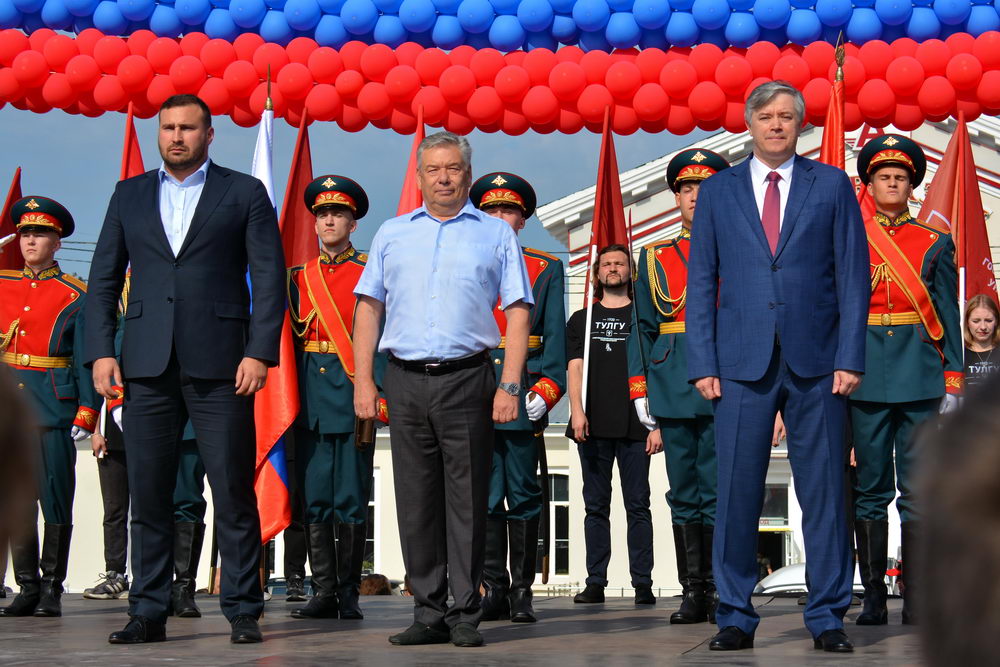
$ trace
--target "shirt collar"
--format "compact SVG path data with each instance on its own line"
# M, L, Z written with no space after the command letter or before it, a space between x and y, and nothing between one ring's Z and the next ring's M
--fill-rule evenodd
M203 184L207 177L207 171L211 161L210 158L207 158L198 169L186 178L183 182L179 181L165 169L165 164L162 162L158 172L159 181L161 184L166 181L171 182L176 185L187 186Z
M54 277L60 274L61 271L57 261L52 266L42 270L36 275L29 267L25 266L23 269L23 277L36 280L43 280Z
M875 214L875 220L884 227L899 227L914 219L913 218L909 211L903 212L894 219L883 213L877 211Z
M321 251L320 262L326 264L341 264L356 254L356 251L351 244L346 249L335 257L333 257L322 248Z
M786 183L790 182L795 159L796 155L792 155L789 159L774 169L771 168L758 159L755 155L750 158L750 166L752 182L756 185L765 184L767 175L773 170L781 176L781 180Z
M425 205L423 205L409 214L409 220L415 220L422 215L438 222L450 222L464 216L471 216L477 218L481 218L481 212L475 208L471 201L472 200L468 200L457 215L447 221L441 221L429 213Z

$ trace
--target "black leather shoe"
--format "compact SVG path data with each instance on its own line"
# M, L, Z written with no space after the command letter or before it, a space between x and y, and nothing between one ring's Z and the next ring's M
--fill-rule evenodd
M814 648L823 650L828 652L847 653L854 651L854 647L844 631L840 629L826 630L814 639Z
M231 622L232 631L231 634L231 643L237 644L254 643L259 643L263 641L263 637L258 624L257 619L249 615L237 615Z
M0 609L0 617L24 617L33 615L40 599L37 593L31 595L20 593L14 597L13 601L6 607Z
M577 594L574 598L574 603L601 603L605 602L604 587L594 584L588 584L583 591Z
M450 636L451 642L458 647L476 647L484 645L483 639L476 627L469 623L458 623L451 629Z
M432 627L420 622L414 622L407 630L389 637L390 644L399 645L418 645L447 643L451 640L449 630L438 627Z
M291 574L286 579L286 602L303 602L307 600L305 590L304 577L299 574Z
M133 644L157 642L165 642L165 624L155 622L143 616L131 616L130 620L123 630L111 633L107 641L112 644Z
M724 628L712 638L709 645L709 649L715 651L732 651L753 648L753 635L747 633L735 626L728 626Z
M657 600L652 591L650 586L639 586L635 588L635 594L634 603L637 605L656 605Z

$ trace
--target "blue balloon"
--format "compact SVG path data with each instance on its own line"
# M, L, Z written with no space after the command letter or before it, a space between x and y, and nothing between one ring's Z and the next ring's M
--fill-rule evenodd
M900 25L906 23L909 19L912 12L913 6L910 0L876 0L874 7L880 21L887 25Z
M261 0L231 0L229 11L235 24L240 27L245 29L256 28L262 21L267 11L265 3Z
M0 0L0 28L7 29L20 27L23 20L23 15L16 8L11 0Z
M606 0L611 8L612 12L631 12L634 4L634 0Z
M875 3L875 0L854 0L853 4L855 8L860 7L873 7Z
M555 51L558 47L558 42L554 39L548 30L536 32L528 32L525 45L525 49L529 51L540 48Z
M234 23L228 10L220 8L213 8L210 13L208 18L205 23L205 34L211 38L216 38L231 41L235 39L240 33L239 27Z
M517 9L517 17L521 24L529 33L547 31L552 24L555 13L550 3L546 0L522 0Z
M455 15L457 12L460 5L460 0L434 0L433 3L437 12L445 14Z
M44 0L13 0L14 7L23 14L35 13L40 12L44 4Z
M701 30L700 35L700 42L703 43L713 44L724 50L730 46L728 41L725 36L725 31L723 27L715 30Z
M452 49L464 44L466 35L457 17L449 15L439 15L435 21L431 35L434 45L443 49Z
M489 31L489 40L492 46L497 49L503 51L513 51L519 49L523 44L527 36L525 31L515 16L507 15L502 15L496 17Z
M790 0L790 4L791 4L793 8L804 8L813 9L815 4L815 0Z
M728 3L732 10L737 11L744 12L752 9L754 4L754 0L728 0Z
M465 38L465 43L471 47L478 50L488 48L493 48L489 40L489 34L487 31L482 33L466 33Z
M796 9L792 11L786 30L790 42L801 45L806 45L815 41L819 40L822 33L822 25L818 17L814 11L807 9Z
M78 34L87 29L94 28L93 19L92 15L85 17L76 17L76 18L73 24L73 32Z
M476 34L486 32L490 27L495 16L493 7L488 0L462 0L458 12L457 17L463 29L470 33Z
M40 12L32 14L24 14L22 19L21 26L20 26L24 32L29 34L37 30L44 29L46 27L40 16Z
M611 47L606 38L603 30L594 32L580 31L579 44L580 48L586 52L593 51L610 51Z
M835 27L844 25L850 20L853 8L850 0L817 0L815 10L823 25Z
M149 19L149 29L160 37L177 37L183 33L184 27L173 7L163 4L158 4Z
M294 31L289 25L282 11L274 10L269 10L266 14L260 26L259 31L260 36L267 42L273 42L284 46L294 38Z
M437 16L434 4L431 0L404 0L401 5L399 11L399 18L406 30L412 33L417 33L429 31L434 27Z
M634 19L631 13L627 12L615 12L610 18L605 33L607 40L612 47L619 49L624 49L631 48L637 45L641 37L641 29Z
M605 0L577 0L572 12L573 18L581 29L586 32L591 32L600 31L604 29L611 15L610 8Z
M729 3L725 0L695 0L691 12L697 24L704 30L713 30L721 28L727 24L729 17L731 13Z
M937 38L940 34L941 29L941 25L939 20L933 9L926 7L914 7L911 17L907 25L907 36L916 41L920 41Z
M1000 29L1000 17L998 17L997 11L992 6L974 5L971 9L970 15L967 24L967 30L976 37L985 32Z
M374 30L373 35L375 42L395 48L406 41L408 37L408 33L397 15L384 14L379 17Z
M69 12L75 16L79 17L84 16L92 16L100 0L64 0L64 5Z
M787 35L783 27L772 29L761 27L760 38L759 36L760 41L767 41L773 43L779 47L787 44Z
M341 18L346 29L354 35L360 35L372 32L377 22L379 14L377 9L371 0L347 0L341 11Z
M174 6L176 12L179 19L186 25L198 25L206 22L212 10L211 4L209 0L176 0Z
M351 36L346 30L340 17L335 15L328 14L323 16L314 31L313 38L319 45L338 49L350 40Z
M693 6L694 0L669 0L669 3L672 10L677 11L684 11L686 12L691 10Z
M551 31L554 38L559 42L563 44L574 44L578 41L580 30L573 18L568 16L558 14L554 16Z
M549 0L555 12L567 15L571 14L575 1L576 0Z
M760 26L766 29L776 29L784 26L790 18L791 11L791 7L788 0L756 0L754 6L754 16Z
M860 7L854 9L852 16L846 28L846 36L847 40L859 44L869 41L875 40L881 38L882 25L874 9Z
M324 13L327 14L339 16L340 13L346 0L318 0L321 8Z
M516 14L518 4L518 0L490 0L492 6L496 14L501 15L512 15Z
M322 11L317 0L288 0L283 11L285 19L290 27L296 31L311 31L315 28L322 16Z
M68 28L72 25L74 17L67 10L62 0L46 0L41 12L41 18L47 27L56 30L64 30Z
M102 0L96 8L93 16L94 26L106 35L115 35L120 34L128 27L128 20L122 15L117 3L113 0Z
M142 22L150 18L157 4L154 0L118 0L119 9L124 17L130 21Z
M632 9L633 15L638 25L643 28L649 30L656 30L663 27L666 23L670 13L670 8L668 3L661 0L635 0Z
M213 7L219 7L228 9L230 2L229 0L209 0Z
M639 47L643 49L665 49L669 47L663 30L651 29L643 29L640 39Z
M760 30L758 24L750 13L746 12L733 12L730 16L725 29L725 35L728 41L734 46L740 48L748 48L759 39Z
M929 7L933 5L933 0L912 0L914 6L924 6Z
M968 18L971 8L968 0L934 0L933 9L942 24L949 25L957 25L963 22Z
M381 14L398 14L398 13L402 0L374 0L375 5Z
M671 14L665 29L665 34L668 41L672 44L679 47L688 47L694 45L698 40L700 31L696 22L690 13L677 11Z

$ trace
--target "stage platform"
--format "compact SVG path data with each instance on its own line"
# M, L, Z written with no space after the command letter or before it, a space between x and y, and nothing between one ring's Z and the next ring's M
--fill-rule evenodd
M802 624L802 609L793 598L755 597L762 619L753 650L731 653L709 652L708 641L716 629L707 624L669 626L668 619L679 598L661 598L655 607L636 607L629 598L616 598L599 605L575 605L569 597L538 598L535 605L540 620L537 624L483 623L480 627L487 645L479 648L457 648L450 645L395 647L387 642L388 635L406 628L412 620L412 599L395 596L361 598L366 617L363 621L308 621L289 618L290 605L280 595L268 602L262 625L264 644L235 646L228 643L229 628L214 597L198 597L204 616L200 619L171 619L167 626L167 643L134 646L107 645L107 634L125 625L126 601L87 601L77 594L64 597L64 617L57 619L0 619L0 663L6 667L17 665L176 665L180 666L273 665L376 665L433 667L449 663L490 666L554 665L558 667L680 664L709 665L918 665L921 661L915 628L900 625L900 600L890 600L890 626L859 627L852 624L859 607L851 609L847 631L857 647L854 654L828 654L812 649L812 641Z

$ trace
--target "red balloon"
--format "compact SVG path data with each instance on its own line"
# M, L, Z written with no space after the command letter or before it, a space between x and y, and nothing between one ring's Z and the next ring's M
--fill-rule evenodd
M201 61L196 56L184 55L174 61L169 70L169 76L179 94L196 94L206 80L206 71Z
M587 84L586 74L581 66L575 62L569 61L563 61L554 66L548 78L548 84L557 98L564 102L575 101Z
M392 109L392 102L387 93L383 84L376 82L369 82L364 85L358 95L357 100L357 107L369 120L385 118L389 115Z
M511 136L518 136L525 133L530 128L530 124L525 116L509 109L504 112L501 122L501 127L504 133Z
M11 101L21 98L24 92L23 88L12 72L9 68L0 69L0 100Z
M968 91L977 88L983 75L983 66L977 58L970 53L959 53L951 58L946 69L947 78L958 91Z
M702 81L695 86L690 95L689 104L692 115L697 121L710 121L719 119L725 114L727 100L724 92L716 83L709 81Z
M0 65L8 67L12 64L13 60L18 54L31 48L28 38L20 30L8 29L0 32Z
M208 73L214 77L222 77L227 67L236 60L236 50L230 42L222 39L212 39L205 43L200 52L200 57Z
M316 82L320 83L331 84L335 83L338 75L344 71L343 62L338 52L329 47L320 47L310 54L308 62L308 66Z
M156 75L150 83L146 91L147 102L152 105L159 108L166 99L177 94L170 77L166 75Z
M946 77L935 75L927 78L922 85L917 95L917 101L922 110L929 116L940 116L951 111L957 100L956 91Z
M268 76L274 81L281 69L290 62L287 52L280 45L273 43L265 43L254 52L252 60L253 65L257 72L258 76L266 81ZM268 69L270 66L270 74Z
M233 98L237 100L246 99L260 82L260 80L255 69L252 64L244 60L236 60L226 67L223 76L223 80Z
M817 41L809 44L803 48L801 56L806 62L809 67L810 74L810 78L817 78L826 76L830 63L834 61L835 55L835 51L834 46L824 41Z
M417 124L415 117L398 109L394 109L390 116L390 126L397 133L405 136L414 134L416 130Z
M42 86L49 75L49 67L43 55L39 51L29 50L15 56L12 66L13 73L21 85L27 88L34 88Z
M146 56L154 70L158 74L167 74L173 62L183 55L180 45L174 39L162 37L156 39L149 45Z
M655 83L659 81L660 73L668 61L667 57L663 51L658 49L645 49L640 51L635 60L635 64L639 69L644 83Z
M276 79L277 85L287 100L299 100L304 99L314 84L314 79L308 67L302 63L292 62L281 69Z
M605 77L605 85L615 98L622 102L630 100L642 83L641 71L633 62L619 61L610 65Z
M787 81L800 90L803 89L810 79L810 71L809 66L803 58L793 53L789 53L779 58L772 71L772 77L776 80L783 80ZM845 82L846 80L846 66L845 68Z
M896 58L886 72L886 80L898 96L911 96L916 95L925 78L924 68L916 58L909 56L901 56Z
M666 128L671 134L680 135L684 135L688 134L694 130L696 125L695 119L690 110L687 106L680 104L672 104L667 117Z
M345 104L341 112L336 120L338 124L344 131L351 132L359 132L367 126L368 121L360 111L356 108Z
M449 53L450 62L454 65L459 65L469 67L472 59L476 53L476 49L468 45L463 45L453 48Z
M530 78L526 71L521 67L512 65L508 65L499 71L494 82L494 86L501 98L506 102L512 103L520 101L529 89L530 85Z
M409 100L420 88L420 79L419 75L414 68L408 65L397 65L386 74L384 83L389 97L395 102L401 102Z
M556 50L555 54L559 62L574 62L579 63L582 59L584 55L584 51L577 46L573 45L567 45Z
M852 131L858 129L863 124L864 118L857 104L852 102L845 102L844 123L845 131Z
M157 39L156 34L149 30L137 30L130 35L126 40L126 44L129 50L132 55L146 56L150 44ZM78 43L80 39L78 35L77 39Z
M761 41L753 44L747 51L746 57L752 68L755 77L770 77L774 68L775 64L782 55L777 46L770 42L766 41Z
M283 115L285 120L291 127L296 128L300 127L304 116L304 108L299 106L289 106L285 111ZM309 121L307 125L312 124Z
M285 47L291 62L307 65L311 54L319 47L316 41L307 37L296 37Z
M638 131L640 124L639 120L634 110L630 106L616 105L612 111L611 123L614 132L621 135L630 135Z
M506 65L503 55L495 49L489 48L476 51L470 59L469 66L476 78L478 86L492 85L495 80L496 74Z
M448 109L448 104L441 92L436 86L426 86L420 89L413 98L411 105L411 110L416 117L418 115L418 111L422 106L424 123L432 125L438 125L443 122L447 115Z
M80 53L74 40L64 35L56 35L45 43L42 52L51 71L64 72L66 63L72 58Z
M117 71L118 78L124 90L130 93L142 91L146 88L154 76L154 72L148 61L144 57L137 55L131 55L123 59L119 65Z
M265 109L268 94L268 87L266 82L260 82L250 96L248 101L250 109L259 119ZM270 92L270 96L275 116L283 116L288 106L283 94L276 87L272 86Z
M633 107L640 122L648 122L662 119L666 114L670 105L670 98L658 83L645 83L636 91L633 101Z
M71 59L66 66L66 72L68 80L75 90L79 91L92 90L101 74L100 68L93 57L85 55L79 55Z
M578 114L571 110L561 109L558 124L559 131L566 134L574 134L578 132L583 128L584 124L583 118Z
M414 42L406 42L395 48L395 54L399 63L403 65L415 66L416 59L420 53L425 49L422 46Z
M714 44L708 43L702 43L693 48L688 59L691 65L695 68L699 81L713 81L717 66L723 60L723 53L721 49Z
M924 122L924 116L923 112L917 104L905 103L897 103L894 108L892 114L892 125L903 131L912 131L920 127Z
M42 96L48 104L55 108L60 108L65 109L75 102L77 97L77 93L70 83L66 75L61 73L52 73L45 82L42 88Z
M984 108L993 110L1000 109L1000 71L996 70L985 72L977 88L977 98Z
M360 68L363 75L371 81L382 82L389 71L398 64L395 56L391 48L384 44L373 44L365 49L360 58Z
M233 107L233 99L221 78L215 78L213 77L206 80L199 90L197 94L208 106L213 116L228 115Z
M723 128L732 133L740 133L746 130L746 126L744 114L745 105L739 102L730 100L727 101L725 114L722 123Z
M53 108L44 99L41 95L41 89L27 90L24 98L27 110L39 114L48 113Z
M987 31L977 37L973 49L973 53L980 61L985 70L991 70L1000 68L1000 32L996 31ZM0 62L4 62L4 58L0 55Z
M128 95L121 85L116 76L112 75L107 75L102 77L95 87L93 93L94 101L103 109L110 111L114 111L122 109L128 103Z
M939 75L944 75L946 71L947 65L952 55L951 51L944 42L938 39L930 39L922 42L917 46L915 56L920 62L928 76Z
M874 40L864 44L859 48L858 56L865 68L866 76L874 78L884 78L887 68L894 58L893 48L888 44L880 40Z
M159 110L157 107L150 105L143 92L139 97L133 96L132 100L133 109L133 113L136 117L144 119L152 118L158 114Z
M334 86L326 83L322 83L313 87L305 99L305 107L311 118L323 122L331 121L338 116L342 109L342 103L339 94Z
M558 119L560 108L559 101L548 86L536 85L531 88L525 96L521 106L524 116L534 125L545 125Z
M662 69L659 80L660 84L669 95L675 100L686 100L697 82L697 73L693 66L685 60L678 59L668 62Z
M606 111L614 106L614 101L612 96L605 86L598 84L591 84L586 87L577 100L577 110L585 121L591 123L597 123L603 121Z
M747 85L753 77L753 72L752 68L745 58L734 56L726 56L718 65L714 74L714 79L726 94L732 96L742 95Z
M263 38L258 33L245 33L240 34L232 43L236 51L238 59L248 61L252 60L254 54L259 47L265 43ZM257 120L259 123L259 115Z
M201 51L205 44L209 41L209 37L203 33L199 32L193 32L185 35L181 38L179 44L184 55L188 55L196 57L200 56Z
M897 39L892 42L891 46L896 57L907 56L915 56L918 44L912 39L907 37Z
M959 32L951 35L945 39L945 43L953 55L956 55L961 53L972 54L976 41L976 37L969 33L965 32Z
M580 60L579 63L586 75L588 84L603 84L605 80L607 71L611 64L610 57L606 52L596 50L585 53Z
M357 97L365 83L364 78L360 72L354 70L346 69L337 76L337 78L334 84L342 98L346 100L356 100Z
M524 50L520 50L518 51L509 52L504 55L506 65L521 66L527 54Z
M340 48L340 54L343 59L346 68L360 71L361 67L360 65L361 57L369 46L365 43L358 40L354 40L347 43Z
M865 67L859 58L849 55L845 57L844 72L844 82L845 92L850 96L855 96L868 77ZM833 63L828 73L828 80L832 82L836 74L836 64Z
M77 35L75 40L80 53L86 55L93 55L94 47L98 41L104 37L104 34L94 28L86 28Z
M475 129L475 125L469 117L455 111L450 111L444 124L445 129L456 134L465 135Z
M859 91L857 99L860 111L868 119L889 117L896 103L895 94L887 82L881 79L870 79L863 85Z
M466 104L467 114L481 127L485 125L491 125L499 122L502 117L505 106L503 101L497 93L495 89L489 86L483 86L476 89Z
M104 73L115 73L119 64L126 56L131 55L128 47L122 39L114 36L106 36L97 41L94 45L93 52L93 58Z
M260 117L253 114L249 109L239 105L234 105L233 109L230 115L234 123L239 126L247 128L252 127L260 121Z
M443 71L452 65L447 55L438 49L427 49L418 55L414 66L425 86L426 85L438 85L439 78Z
M817 123L821 124L825 118L831 97L831 84L824 78L814 78L806 84L802 91L805 102L807 120L815 124Z
M461 65L452 65L443 71L439 78L439 87L446 100L453 104L464 104L472 94L476 87L476 80L474 75L468 67Z
M533 86L542 85L547 84L549 75L552 69L559 63L553 52L544 48L538 48L531 51L526 55L521 66L526 70Z
M48 28L41 28L33 31L28 37L32 49L39 52L43 51L44 44L50 39L57 35L54 31ZM40 98L38 102L43 102Z

